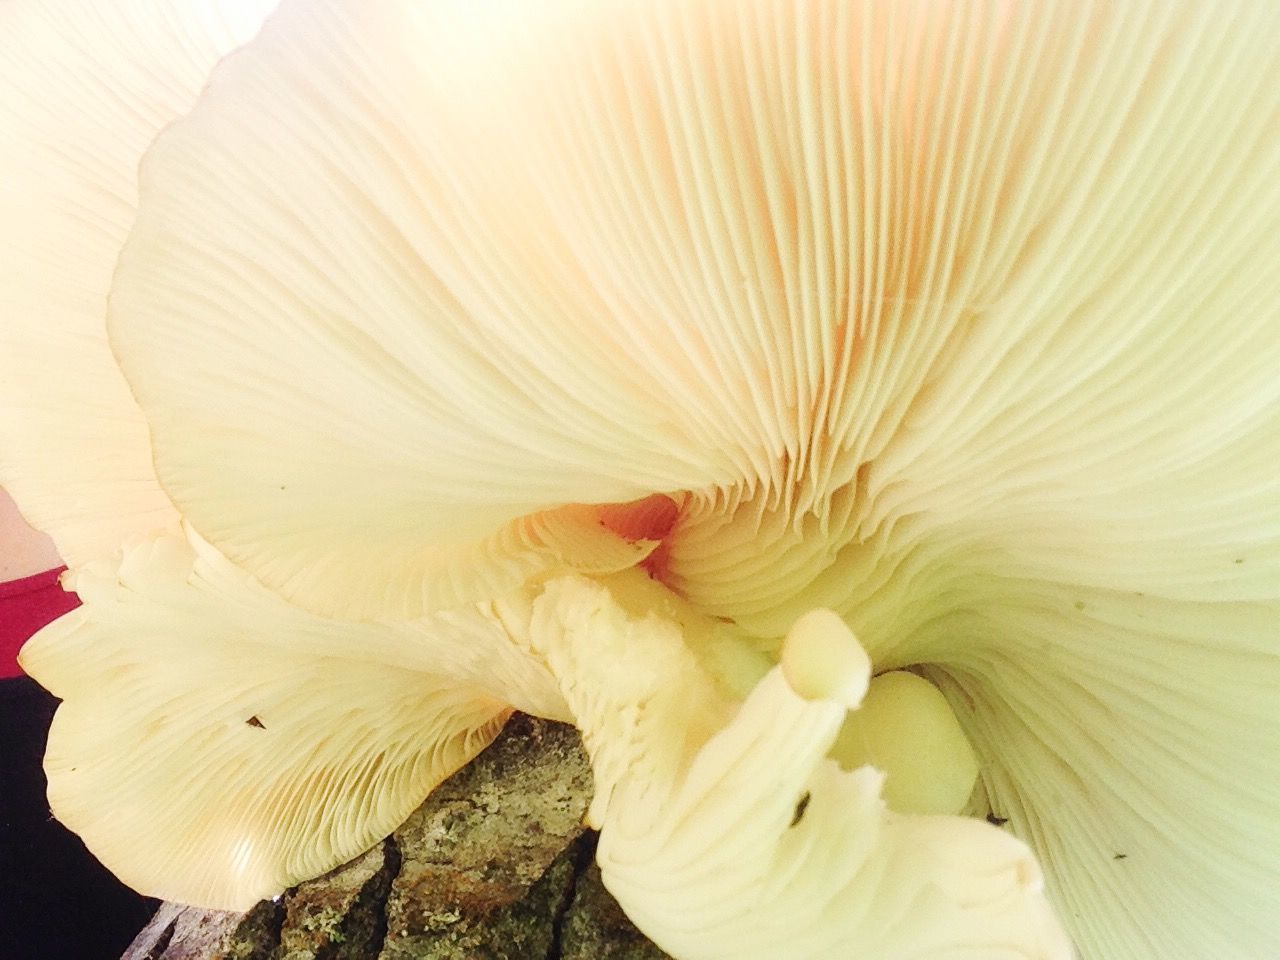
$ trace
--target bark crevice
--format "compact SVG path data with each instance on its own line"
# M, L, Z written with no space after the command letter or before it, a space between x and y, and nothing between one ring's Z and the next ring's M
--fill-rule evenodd
M388 929L388 897L395 880L399 875L403 861L399 847L394 835L386 838L383 843L384 866L377 876L366 885L370 898L370 905L376 912L370 940L371 956L380 955L386 940Z
M177 924L176 918L164 926L141 960L161 960L164 954L173 938Z
M577 898L580 883L594 861L597 835L594 831L586 831L576 841L572 849L572 870L566 889L552 921L552 937L546 960L564 960L564 942L565 930L570 918L571 910Z

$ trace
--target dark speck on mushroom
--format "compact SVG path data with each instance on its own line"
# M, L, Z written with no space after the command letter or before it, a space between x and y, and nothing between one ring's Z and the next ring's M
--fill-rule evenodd
M997 827L1002 827L1008 822L1008 818L1000 817L993 813L987 813L986 818L987 822Z
M257 715L253 715L244 722L248 725L260 729L266 729L264 724Z
M794 827L800 823L803 818L811 799L810 791L806 791L798 800L789 828Z

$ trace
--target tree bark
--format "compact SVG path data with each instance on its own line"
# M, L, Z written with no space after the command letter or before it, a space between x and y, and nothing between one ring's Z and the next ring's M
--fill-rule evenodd
M594 860L595 834L581 826L591 795L591 774L577 734L571 727L516 715L496 741L474 761L447 781L391 836L355 861L239 914L164 904L121 960L496 960L663 960L666 955L635 929L603 886Z

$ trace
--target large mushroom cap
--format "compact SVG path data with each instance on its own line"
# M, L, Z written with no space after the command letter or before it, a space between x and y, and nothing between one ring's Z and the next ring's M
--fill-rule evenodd
M820 675L767 673L744 702L725 691L750 686L800 617L820 608L848 627L877 674L907 668L943 693L980 763L972 813L991 812L1042 856L1050 894L1088 960L1268 953L1280 937L1269 894L1280 860L1273 786L1280 759L1275 622L1280 609L1280 84L1280 33L1267 3L742 2L286 3L255 41L220 64L192 111L159 136L143 165L139 212L110 294L111 340L142 413L133 408L98 335L67 337L85 374L60 386L128 441L118 445L41 402L34 320L49 302L68 331L102 305L111 249L131 214L132 162L160 125L193 102L196 82L168 110L132 109L151 63L117 31L104 31L123 99L50 127L28 97L3 99L5 181L61 216L0 220L21 319L13 415L0 409L21 494L73 557L98 558L125 533L178 525L167 496L216 549L281 596L326 617L394 623L504 593L503 632L541 606L688 652L612 678L594 703L570 683L596 661L565 659L554 678L577 720L596 740L601 816L622 864L666 863L661 842L627 849L609 810L637 810L647 788L672 794L719 731L769 731L792 697L814 767L799 770L860 797L859 818L830 814L799 834L842 854L887 837L940 856L885 860L910 885L972 842L995 856L1031 931L1039 914L1023 846L983 825L841 833L878 803L878 779L820 761L841 720ZM667 690L677 676L722 699L675 748L629 752L628 715L599 712L649 678L665 693L650 743L688 712ZM54 23L50 59L6 42L4 59L77 103L92 101ZM674 899L658 897L646 923L694 955L724 950L742 930L686 940ZM617 582L640 565L674 599L637 612ZM43 430L91 467L39 472L33 437ZM84 240L87 287L61 283L60 232ZM823 896L853 889L829 860L793 855ZM129 150L93 152L99 119L130 125ZM779 842L781 799L738 821ZM732 912L768 886L763 872L740 899L696 888ZM525 678L511 688L557 710L557 696ZM121 522L88 489L99 465ZM813 944L845 922L835 910L815 923ZM580 588L595 601L558 606L555 591ZM722 809L713 789L687 802Z

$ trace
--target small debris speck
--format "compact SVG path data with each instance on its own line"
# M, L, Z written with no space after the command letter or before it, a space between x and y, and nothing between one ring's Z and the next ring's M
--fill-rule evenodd
M265 724L261 721L257 715L253 715L244 722L248 725L260 729L265 729Z
M1113 856L1113 860L1117 861L1127 859L1128 855L1125 853L1117 853Z
M986 817L987 822L997 827L1001 827L1008 823L1008 818L1000 817L993 813L988 813Z
M800 798L796 805L792 820L788 827L794 827L800 823L803 818L811 799L811 793L806 791Z

